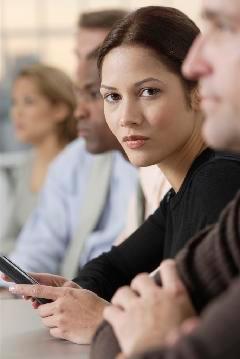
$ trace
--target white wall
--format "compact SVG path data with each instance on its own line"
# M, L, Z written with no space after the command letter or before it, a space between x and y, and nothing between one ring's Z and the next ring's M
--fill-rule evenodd
M199 19L200 7L201 0L84 0L84 10L90 9L114 7L121 7L133 9L144 6L155 5L170 6L175 7L183 11L195 21L199 23ZM79 5L79 8L82 8L82 5Z

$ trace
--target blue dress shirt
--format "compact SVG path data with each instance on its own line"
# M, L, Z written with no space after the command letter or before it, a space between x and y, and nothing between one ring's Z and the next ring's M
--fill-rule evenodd
M10 254L10 258L27 271L55 273L59 273L66 250L75 233L79 219L80 211L88 178L94 159L97 155L92 155L87 152L83 140L79 139L68 146L56 159L51 166L43 189L40 195L37 207L29 218L18 239L15 250ZM108 194L103 211L96 226L89 235L79 259L79 267L103 252L108 251L125 226L129 200L136 190L137 186L137 170L130 163L125 160L120 152L114 150L112 168Z

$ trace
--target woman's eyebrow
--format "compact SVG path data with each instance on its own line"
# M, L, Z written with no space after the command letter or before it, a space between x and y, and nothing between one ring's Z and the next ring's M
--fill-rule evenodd
M137 87L138 87L143 84L147 82L157 82L163 85L164 85L166 84L162 81L156 78L150 77L149 77L135 83L134 86ZM100 88L104 88L110 90L117 90L117 88L110 86L109 86L102 84Z
M110 90L118 90L114 87L109 86L102 84L101 84L100 88L104 88Z
M137 87L147 82L157 82L163 85L165 85L163 84L165 83L160 80L156 78L150 77L148 78L146 78L140 81L135 83L134 86Z

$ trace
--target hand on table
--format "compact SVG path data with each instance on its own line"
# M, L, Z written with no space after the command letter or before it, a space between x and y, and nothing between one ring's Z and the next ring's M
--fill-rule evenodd
M107 307L104 311L104 317L112 326L120 344L123 354L130 355L136 352L164 344L168 334L181 325L184 320L195 315L194 311L187 293L177 274L174 261L167 260L160 267L162 287L157 286L149 275L145 274L138 275L132 282L131 287L124 287L118 290L112 299L112 306Z
M52 336L68 340L78 344L89 344L96 329L102 319L102 314L103 310L108 303L92 292L80 288L76 283L69 281L62 277L58 276L43 274L30 274L41 283L46 285L30 285L16 284L8 289L13 293L27 297L52 299L54 302L42 305L34 305L42 319L43 324L48 327Z

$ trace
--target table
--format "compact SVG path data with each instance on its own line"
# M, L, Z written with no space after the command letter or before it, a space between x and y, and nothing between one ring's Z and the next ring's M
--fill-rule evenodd
M45 329L36 313L29 302L19 299L6 299L0 298L0 358L3 359L71 359L89 359L89 346L80 345L74 344L64 340L56 339L50 336L47 329Z
M0 286L0 300L5 299L11 299L16 298L12 293L11 294L7 288L1 288Z

